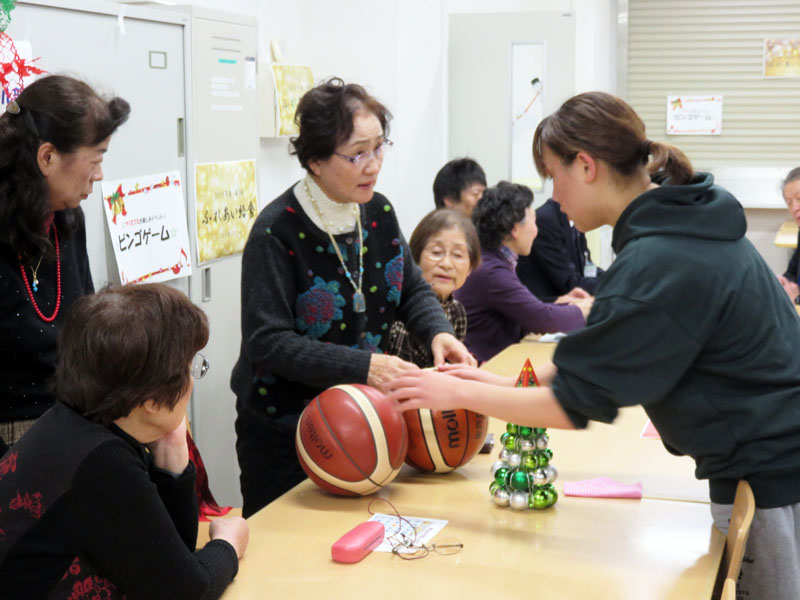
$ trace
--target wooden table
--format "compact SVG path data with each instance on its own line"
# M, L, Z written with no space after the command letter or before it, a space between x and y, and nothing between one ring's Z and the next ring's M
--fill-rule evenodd
M549 429L550 447L553 451L553 464L559 471L561 480L579 480L605 476L626 483L642 482L644 498L709 502L708 482L697 480L694 475L695 464L692 458L674 456L667 451L659 439L642 439L640 435L648 419L643 409L637 406L622 409L613 424L591 422L586 430L572 431ZM527 339L508 348L486 363L485 368L501 375L518 375L526 358L530 358L535 370L536 365L550 360L555 349L555 344L538 342ZM490 431L502 431L504 424L491 422Z
M786 220L781 226L775 237L774 242L775 246L790 248L796 248L797 246L798 226L794 220Z
M250 518L251 543L240 565L239 575L223 596L225 600L259 599L264 597L345 599L377 597L406 600L410 597L488 599L517 596L556 599L709 599L725 540L713 527L708 504L654 499L631 500L561 497L555 506L544 511L518 511L494 506L489 495L490 469L499 447L490 454L480 455L455 472L444 475L421 474L406 466L396 480L379 493L391 501L403 515L447 519L449 523L439 536L458 538L465 546L459 554L447 556L432 554L422 560L406 561L387 553L373 552L358 564L344 565L331 561L330 546L338 537L367 518L368 498L339 498L324 493L307 479ZM575 432L574 442L552 431L553 463L564 473L577 474L567 458L572 452L582 466L581 476L594 471L612 476L618 475L605 467L610 450L577 450L579 435L590 439L595 432ZM518 370L516 349L507 352L508 363L498 360L487 367ZM620 444L659 446L660 442L614 435ZM546 359L553 346L524 348L523 354L536 350Z

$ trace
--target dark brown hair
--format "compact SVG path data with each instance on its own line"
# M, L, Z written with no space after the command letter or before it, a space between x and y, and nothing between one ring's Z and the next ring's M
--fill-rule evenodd
M481 199L476 205L472 215L472 220L475 226L482 246L488 249L498 249L510 234L516 224L521 222L527 217L526 211L533 203L533 193L529 187L501 180L496 186L486 188Z
M7 112L0 117L0 247L26 259L52 253L52 245L42 230L46 218L52 211L46 181L38 166L37 156L39 147L46 142L51 142L59 153L68 154L81 147L99 144L113 133L129 117L130 105L121 98L103 99L86 83L68 76L51 75L39 79L26 87L16 99L20 111L16 114ZM57 224L64 222L74 227L83 218L79 209L59 211Z
M421 258L421 254L431 238L439 232L448 229L457 228L464 234L467 244L468 253L470 260L470 269L474 271L481 263L480 244L476 230L472 222L460 211L452 209L437 209L427 214L416 227L409 240L409 246L415 262L419 265Z
M334 154L336 148L348 140L353 133L353 116L361 108L375 115L381 124L384 137L388 136L389 125L392 115L382 103L372 96L360 85L351 83L347 84L340 78L330 78L305 93L298 104L295 115L295 121L299 126L299 135L290 139L292 147L291 153L296 154L302 167L308 171L310 160L326 160Z
M486 186L487 184L485 173L479 163L467 157L452 160L445 164L438 172L433 183L434 202L437 208L446 208L445 198L450 197L456 205L461 201L461 192L476 183Z
M179 290L163 284L139 284L122 287L109 287L97 293L81 297L73 305L59 336L59 355L54 380L54 389L57 400L73 408L88 418L106 425L128 414L149 399L169 408L174 407L190 385L190 364L194 356L208 341L209 330L206 315Z
M692 179L694 172L690 162L683 152L668 144L650 141L646 137L644 123L632 108L622 100L610 94L599 92L588 92L570 98L556 112L542 120L535 131L533 142L533 155L537 170L542 177L548 176L542 156L545 144L566 165L571 164L578 152L583 151L609 165L620 178L627 179L643 169L652 174L658 173L668 176L670 184L684 184Z

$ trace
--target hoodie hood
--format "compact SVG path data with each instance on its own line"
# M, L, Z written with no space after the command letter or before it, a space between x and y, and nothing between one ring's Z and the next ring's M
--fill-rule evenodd
M614 228L611 247L618 254L626 244L634 239L655 235L671 235L722 241L734 241L744 237L746 230L746 221L742 206L730 193L714 184L713 174L708 173L697 173L689 184L671 185L668 179L655 175L652 180L661 187L642 193L623 211Z

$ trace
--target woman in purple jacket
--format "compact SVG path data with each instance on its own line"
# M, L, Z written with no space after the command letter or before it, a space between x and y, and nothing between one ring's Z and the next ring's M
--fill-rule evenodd
M501 181L497 186L486 189L472 216L480 239L482 264L468 278L464 286L455 293L456 299L465 306L469 325L465 341L468 348L480 362L487 360L511 344L516 342L529 333L567 332L583 327L593 299L588 293L577 288L558 298L553 304L542 302L521 283L515 271L517 255L528 255L537 233L535 214L531 207L533 195L530 189L524 186Z

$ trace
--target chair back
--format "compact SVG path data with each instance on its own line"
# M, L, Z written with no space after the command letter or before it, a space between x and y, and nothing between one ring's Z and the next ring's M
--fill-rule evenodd
M736 587L746 545L753 519L756 506L753 492L748 482L741 479L738 483L731 515L726 542L717 581L717 591L722 585L721 600L735 599ZM725 596L727 589L730 596Z

